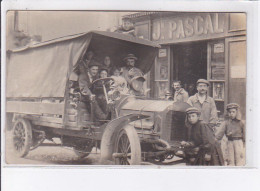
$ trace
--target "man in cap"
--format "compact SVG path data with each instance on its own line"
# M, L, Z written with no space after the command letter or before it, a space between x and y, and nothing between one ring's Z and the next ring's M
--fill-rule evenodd
M93 101L94 95L91 91L90 89L92 82L98 78L97 73L98 75L99 63L95 62L93 62L88 66L90 68L86 69L86 68L80 72L79 77L79 86L81 94L89 97L91 101L92 99Z
M223 165L224 163L222 152L220 146L215 140L214 132L213 132L212 128L210 128L208 124L203 123L200 119L200 117L201 113L199 109L195 107L191 107L193 108L188 108L186 111L186 125L188 128L186 141L182 141L181 144L184 148L184 152L186 155L186 159L188 159L188 164L195 165Z
M143 76L143 75L142 71L138 68L135 67L135 62L136 64L137 58L134 54L128 54L124 59L125 63L126 61L126 66L122 68L122 75L126 80L128 83L129 85L130 83L132 78L138 76Z
M187 102L189 104L193 107L195 107L200 110L201 113L200 118L204 123L208 123L211 124L212 128L216 123L218 118L217 115L217 111L215 102L213 98L209 96L208 95L209 82L207 80L203 79L199 79L197 82L197 91L199 92L189 98Z
M187 102L187 101L189 97L188 93L181 87L181 82L179 81L174 81L172 85L172 87L173 87L175 91L174 96L174 101L177 102Z

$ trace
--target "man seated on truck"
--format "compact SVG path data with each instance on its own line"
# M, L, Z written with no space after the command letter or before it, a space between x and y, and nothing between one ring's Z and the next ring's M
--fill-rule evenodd
M94 99L95 95L91 92L90 88L92 84L92 82L98 78L98 74L99 64L98 62L93 62L88 66L88 70L86 67L85 69L80 71L79 78L79 86L81 94L86 97L87 100L84 101L90 101Z
M84 71L80 73L79 78L79 85L80 91L82 95L82 100L86 105L89 112L94 116L94 120L106 120L109 118L110 114L110 106L111 104L104 102L103 94L97 92L100 92L94 89L90 89L92 85L93 82L99 78L99 63L95 62L93 62L89 65L89 69ZM90 103L92 103L92 107L91 105ZM92 111L93 113L90 112Z
M135 67L135 62L136 64L137 58L134 54L128 54L124 59L125 63L126 61L126 66L122 68L122 75L126 80L129 85L131 85L131 79L138 76L143 76L143 75L142 71L138 68Z

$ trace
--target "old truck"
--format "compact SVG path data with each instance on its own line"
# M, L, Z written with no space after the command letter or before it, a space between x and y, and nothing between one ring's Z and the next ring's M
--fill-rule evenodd
M107 78L96 80L102 84L102 90L107 102L112 100L113 104L110 117L101 120L96 119L92 109L92 102L88 106L83 102L81 93L72 88L71 83L76 81L72 75L80 62L89 50L93 51L98 58L108 54L119 68L123 66L123 57L130 53L135 54L138 58L136 65L145 74L150 71L160 47L159 45L147 40L137 38L127 35L110 32L92 31L90 32L67 36L48 41L26 46L22 48L8 51L7 55L6 86L6 109L7 121L12 130L12 146L17 156L22 157L27 155L29 151L41 146L46 139L60 138L62 146L71 147L79 157L87 157L91 152L93 147L100 148L101 156L101 161L110 160L122 165L139 165L146 161L161 161L174 156L176 147L185 134L184 125L184 112L189 106L184 103L176 103L172 101L151 99L143 95L131 95L109 90L104 84L113 79ZM138 79L132 81L132 88L139 92L139 83Z

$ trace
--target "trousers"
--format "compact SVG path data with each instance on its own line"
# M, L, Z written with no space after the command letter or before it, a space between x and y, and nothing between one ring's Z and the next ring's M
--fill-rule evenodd
M228 165L231 166L244 166L245 164L245 154L244 145L242 139L238 140L228 140L227 144L228 154L228 158L227 156L228 161Z

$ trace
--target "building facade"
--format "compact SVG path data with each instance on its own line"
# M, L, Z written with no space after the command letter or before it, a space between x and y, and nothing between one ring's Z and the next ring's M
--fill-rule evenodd
M165 12L141 12L125 16L133 21L135 28L135 35L140 38L148 39L156 42L161 45L157 58L150 73L147 78L148 80L148 86L151 90L151 97L158 98L163 98L167 90L172 91L171 85L174 80L181 80L183 88L187 90L190 96L196 93L196 81L201 78L206 79L210 81L210 89L209 93L215 100L220 118L223 118L225 114L225 104L235 102L240 105L243 118L245 118L246 106L246 13L197 13Z

